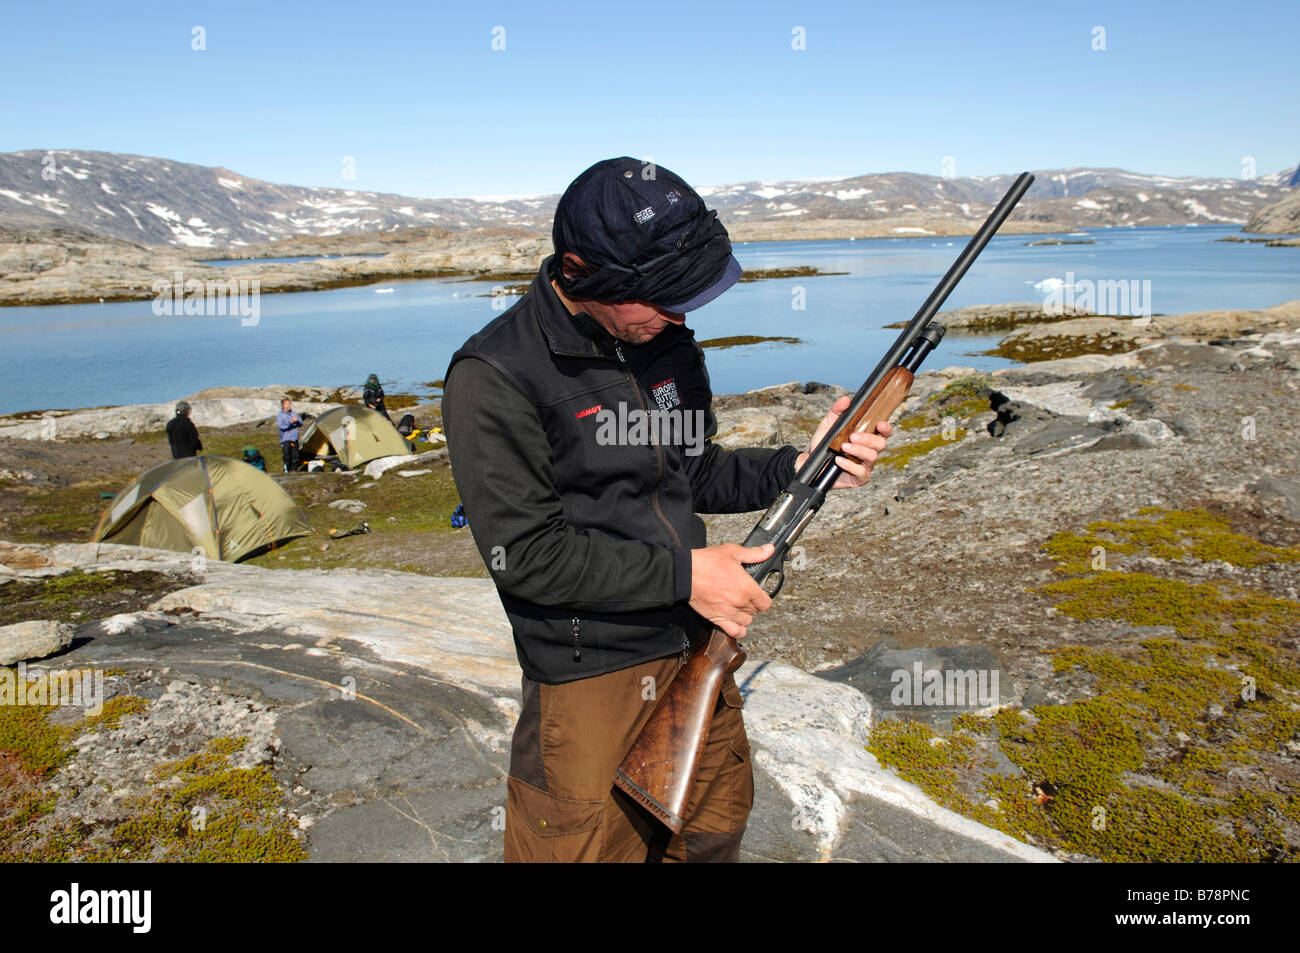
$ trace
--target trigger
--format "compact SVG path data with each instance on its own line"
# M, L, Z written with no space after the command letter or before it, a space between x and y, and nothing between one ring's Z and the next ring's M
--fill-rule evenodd
M762 587L767 592L770 597L775 598L784 584L784 570L772 570L765 579ZM775 580L775 584L773 587L773 580Z

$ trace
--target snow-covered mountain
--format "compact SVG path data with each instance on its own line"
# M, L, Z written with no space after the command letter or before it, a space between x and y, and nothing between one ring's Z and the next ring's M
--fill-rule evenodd
M323 236L421 226L460 228L488 225L532 226L550 215L555 197L481 201L470 199L423 199L357 190L279 185L247 177L227 170L157 158L95 151L53 150L0 154L0 225L21 228L60 226L138 243L210 247L238 246L284 239L301 234Z
M1059 223L1062 227L1242 223L1257 209L1283 197L1292 169L1249 180L1186 178L1139 174L1116 169L1072 169L1035 171L1035 181L1016 214L1030 220ZM833 219L892 219L912 214L919 219L968 219L979 222L1010 186L1015 176L948 178L908 173L884 173L834 180L754 182L700 189L727 222L784 218Z
M112 237L136 243L219 248L258 244L299 235L325 236L426 226L454 229L501 225L548 231L557 196L423 199L368 191L272 184L225 170L158 158L82 150L30 151L0 154L0 228L57 228ZM905 223L891 231L957 230L978 223L1009 185L1014 176L948 178L910 173L880 173L833 180L781 180L703 187L700 191L728 225L887 220ZM1299 167L1247 180L1167 177L1109 169L1077 168L1041 171L1015 216L1051 228L1181 224L1244 223L1254 212L1287 196Z

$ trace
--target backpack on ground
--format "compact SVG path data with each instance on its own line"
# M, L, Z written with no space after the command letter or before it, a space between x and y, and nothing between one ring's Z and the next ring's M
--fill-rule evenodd
M265 459L258 449L250 445L242 448L243 462L265 472L266 468Z

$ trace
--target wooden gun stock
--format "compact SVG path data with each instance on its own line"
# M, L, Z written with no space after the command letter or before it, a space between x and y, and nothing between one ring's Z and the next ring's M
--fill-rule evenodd
M723 681L743 663L746 657L737 640L714 627L702 649L694 651L672 680L621 766L614 783L677 834L683 829L691 788L696 776Z

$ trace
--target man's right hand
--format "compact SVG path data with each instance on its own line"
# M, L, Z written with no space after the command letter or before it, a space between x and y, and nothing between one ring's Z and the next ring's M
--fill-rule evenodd
M749 548L731 543L692 550L692 595L689 601L691 608L736 640L743 638L756 613L770 608L772 599L744 569L742 564L757 563L771 556L774 550L772 544Z

